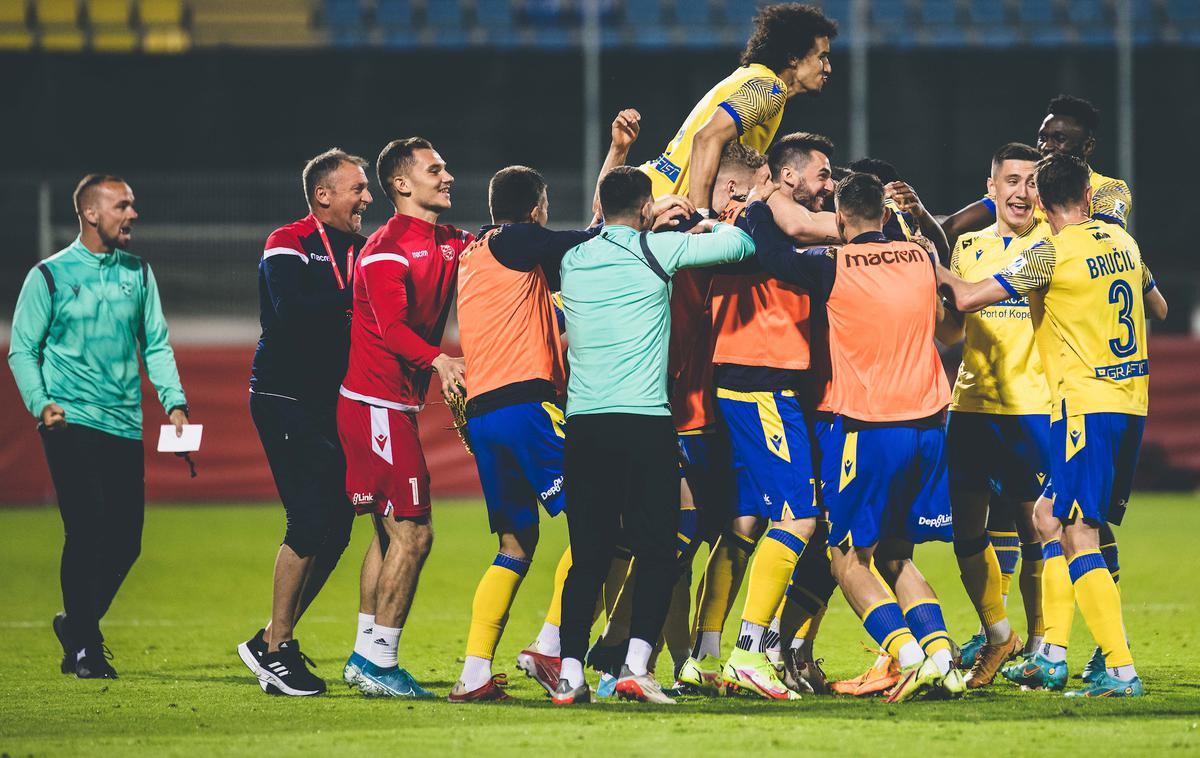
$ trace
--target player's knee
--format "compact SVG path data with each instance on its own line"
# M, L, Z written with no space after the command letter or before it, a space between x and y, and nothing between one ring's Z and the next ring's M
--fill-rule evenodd
M514 533L507 533L503 532L498 535L499 552L517 559L525 561L532 561L538 541L538 535L536 525L530 534L530 530Z
M985 533L970 537L960 536L956 531L953 544L954 553L958 557L963 558L973 556L983 552L989 546L989 538Z
M877 569L880 574L889 585L893 585L903 571L906 565L910 563L910 559L906 558L882 558L876 557L875 564Z
M816 528L816 517L809 517L807 518L787 518L783 519L773 524L801 538L807 543L811 538Z

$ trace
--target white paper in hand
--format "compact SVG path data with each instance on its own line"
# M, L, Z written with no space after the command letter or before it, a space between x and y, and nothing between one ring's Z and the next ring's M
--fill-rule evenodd
M194 452L200 449L203 428L203 424L185 424L182 428L182 436L176 436L176 427L172 424L165 424L160 427L160 435L157 450L161 452Z

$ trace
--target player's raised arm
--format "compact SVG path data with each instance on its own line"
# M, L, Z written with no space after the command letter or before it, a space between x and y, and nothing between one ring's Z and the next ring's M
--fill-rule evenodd
M984 229L995 220L994 207L990 207L982 199L968 205L953 214L937 219L947 240L948 246L952 247L963 234Z
M885 193L894 200L901 211L911 214L916 220L923 236L929 239L935 247L940 260L948 260L950 255L950 248L947 236L941 225L924 206L914 189L904 181L896 181L885 185Z
M614 167L625 164L630 149L640 133L640 114L636 109L628 108L619 112L611 125L611 138L610 147L597 177L593 203L593 218L591 226L603 221L599 195L599 184L604 175Z
M830 158L834 149L833 142L823 135L805 132L796 132L780 138L766 153L771 182L779 187L767 200L776 225L789 237L803 245L830 244L841 240L835 217L826 207L832 207L833 185Z
M727 110L718 109L698 131L693 139L691 158L691 176L688 195L689 200L698 208L709 209L722 149L726 144L739 136L738 124Z

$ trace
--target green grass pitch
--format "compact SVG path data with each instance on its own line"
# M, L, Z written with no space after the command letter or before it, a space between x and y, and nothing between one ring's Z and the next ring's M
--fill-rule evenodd
M615 702L566 709L552 707L533 681L515 675L514 656L539 630L554 567L566 537L562 518L545 524L540 554L521 589L497 657L496 672L509 672L514 703L478 705L363 699L342 686L339 673L354 635L358 565L370 530L356 523L354 541L328 586L299 627L300 640L331 687L329 696L301 699L267 697L235 656L234 647L263 623L269 606L269 576L283 521L279 506L152 507L148 509L143 554L104 624L120 681L81 681L57 673L59 653L49 622L60 605L57 572L62 529L56 511L47 508L0 511L0 752L9 755L243 755L610 754L810 753L852 755L1071 754L1110 750L1128 754L1200 754L1200 623L1195 538L1200 532L1200 500L1192 496L1137 496L1120 536L1125 617L1148 696L1138 701L1077 702L999 684L957 702L886 705L881 702L809 697L797 703L767 702L741 697L657 707ZM401 645L401 662L443 698L459 673L474 586L496 550L480 502L435 503L435 543ZM817 646L831 677L855 676L871 661L858 643L868 639L840 596L836 594ZM961 641L975 629L949 546L919 549L918 561L940 593L953 636ZM1077 615L1070 658L1072 672L1080 668L1093 647L1085 626ZM1019 597L1010 602L1019 629L1024 623Z

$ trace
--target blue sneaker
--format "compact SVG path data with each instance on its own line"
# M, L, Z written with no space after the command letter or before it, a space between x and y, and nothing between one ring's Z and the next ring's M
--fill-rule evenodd
M960 646L960 661L957 667L964 670L970 670L974 664L979 652L986 643L986 635L982 633L977 633Z
M1065 697L1094 698L1121 697L1136 697L1144 695L1144 689L1140 678L1136 676L1128 680L1116 679L1106 669L1102 669L1094 674L1087 686L1081 689L1065 693Z
M372 697L405 697L425 699L433 699L435 695L421 687L405 669L398 667L382 668L367 660L361 668L358 679L359 689L364 695Z
M366 658L357 652L352 652L343 669L343 679L348 686L352 688L359 685L359 676L364 665L368 662Z
M1090 683L1099 674L1105 672L1106 666L1106 662L1101 648L1097 646L1094 651L1093 654L1081 672L1080 678L1084 681Z
M617 681L617 677L607 673L603 673L600 679L595 693L597 697L602 698L611 697L615 691Z
M1022 660L1014 661L1001 669L1001 674L1007 679L1027 689L1059 691L1064 689L1068 677L1067 662L1053 662L1038 652Z

